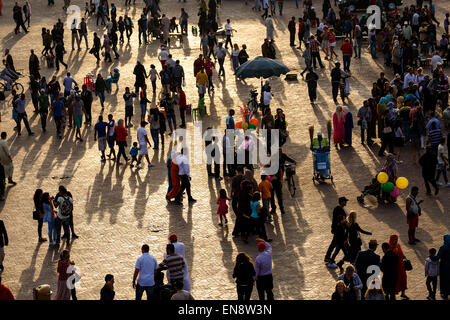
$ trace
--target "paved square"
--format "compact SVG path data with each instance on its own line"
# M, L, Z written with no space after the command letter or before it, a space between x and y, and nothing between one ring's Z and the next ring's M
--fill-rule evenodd
M1 131L6 131L14 162L16 186L8 188L6 200L0 204L0 216L7 228L11 244L6 247L5 271L1 277L17 299L32 299L32 288L48 282L56 294L58 251L49 247L48 243L38 243L37 224L32 218L34 190L40 188L55 195L60 184L65 185L74 197L75 230L80 237L71 244L71 256L81 271L81 287L78 291L78 299L98 299L105 274L112 273L115 277L116 299L134 299L131 283L135 263L143 243L150 244L150 253L161 262L169 234L177 233L180 241L186 244L193 296L197 299L236 299L235 284L231 276L236 254L244 250L254 259L257 253L253 237L248 245L231 237L233 222L226 228L217 227L216 202L218 191L230 184L209 179L204 165L192 166L192 194L199 201L191 206L178 207L166 204L167 176L166 159L171 147L167 136L164 149L149 155L156 167L136 172L125 166L118 167L111 162L101 163L93 128L82 126L83 142L75 142L75 132L67 129L62 140L57 139L53 119L49 123L47 133L42 133L39 117L33 114L31 101L26 105L34 136L17 136L11 116L10 96L1 105ZM297 160L297 193L293 199L284 188L286 215L277 215L268 229L269 237L273 238L274 282L275 299L330 299L337 273L326 268L322 260L331 238L330 229L332 209L336 206L338 197L344 195L349 198L348 211L356 210L361 228L373 232L372 236L362 236L364 250L371 238L386 242L392 233L398 233L406 257L410 259L414 268L408 274L408 295L413 299L426 299L424 263L429 247L439 247L450 226L450 189L442 189L438 196L426 196L419 166L412 164L412 151L407 147L401 158L406 162L399 167L399 174L421 189L419 198L425 200L417 236L422 242L413 247L407 245L407 228L404 203L407 193L403 192L396 205L377 206L374 202L367 210L358 205L356 197L383 163L375 151L359 144L359 129L354 131L354 148L331 152L331 165L335 185L313 185L312 178L313 165L309 144L308 126L314 125L317 131L326 132L326 124L336 109L331 97L330 72L332 64L326 61L326 69L319 70L318 105L310 106L305 81L287 82L284 77L271 79L274 108L281 107L285 111L291 135L283 150ZM142 8L140 0L137 6L126 11L122 1L115 1L120 16L126 13L132 16L135 26L131 46L119 45L120 59L96 66L95 58L84 49L71 52L70 31L65 27L66 61L73 76L79 84L88 72L107 74L116 66L121 71L118 93L107 94L104 114L113 113L116 120L124 116L123 92L126 86L134 85L133 69L137 59L148 69L150 64L160 65L156 58L159 42L138 48L137 20ZM1 49L10 48L16 68L28 71L29 50L34 48L39 57L42 49L41 28L53 26L57 18L66 19L59 0L54 7L48 8L45 0L32 1L31 33L15 35L12 14L12 1L3 1L3 14L0 18ZM205 97L209 115L202 117L203 125L224 129L227 110L248 101L250 88L259 88L259 79L240 81L233 76L231 62L227 56L225 64L227 78L218 80L214 73L215 95ZM252 3L246 6L243 1L223 0L219 25L223 25L227 17L236 31L232 41L247 46L250 59L260 55L266 32L258 13L251 10ZM189 34L182 47L169 49L175 60L179 59L186 73L186 92L188 103L197 104L198 98L193 75L193 62L199 54L199 38L191 35L191 25L198 22L196 3L192 0L183 3L173 0L162 0L161 7L168 17L179 16L180 8L185 7L189 15ZM362 60L352 60L351 93L349 107L354 116L364 100L370 97L370 87L384 68L381 56L376 62L365 51ZM302 9L295 9L295 1L285 1L285 14L274 18L277 53L277 59L297 73L305 67L300 51L290 47L287 26L290 16L302 16ZM445 14L450 8L450 1L436 0L436 16L441 25ZM135 103L134 127L130 129L128 144L136 140L136 129L140 116L138 103ZM93 31L103 34L103 28L95 26L95 18L89 18L88 25L90 47ZM56 69L48 69L41 58L41 74L50 79ZM93 117L95 122L101 110L99 100L94 96ZM313 0L317 13L322 16L320 0ZM77 0L72 2L83 9L85 1ZM63 67L57 75L60 82L65 75ZM193 131L192 119L188 116L188 130ZM392 70L387 70L388 79L392 77ZM252 299L258 298L255 289Z

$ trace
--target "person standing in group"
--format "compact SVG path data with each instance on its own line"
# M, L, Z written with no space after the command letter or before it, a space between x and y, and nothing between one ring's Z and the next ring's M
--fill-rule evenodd
M41 124L43 132L46 132L46 126L48 114L48 111L50 103L48 95L46 94L44 89L40 89L40 95L38 96L39 110L40 115L41 119Z
M79 33L77 21L78 20L74 19L71 25L71 29L72 39L71 37L72 50L73 52L75 50L74 43L75 41L78 47L78 50L81 50L80 45L80 40L78 35Z
M179 168L179 176L181 184L180 189L177 195L175 200L175 204L182 205L183 192L186 190L186 195L187 193L189 203L193 203L198 201L192 197L191 192L191 186L190 179L191 181L190 171L190 167L187 159L184 153L184 149L181 149L180 154L176 158L176 163Z
M81 100L82 100L84 105L85 119L86 119L85 124L88 124L90 127L92 123L92 104L93 98L92 93L87 87L87 85L83 84L82 89L81 96Z
M144 244L141 249L142 255L137 260L133 277L132 286L136 291L136 300L140 301L145 290L147 297L147 301L152 299L155 283L154 277L158 268L158 264L156 259L151 255L149 253L149 246L146 244Z
M288 28L290 35L290 45L291 47L295 47L295 43L296 25L296 20L294 16L293 16L289 22L288 24ZM301 46L301 43L300 44Z
M126 86L125 90L125 94L124 92L123 98L125 102L125 128L132 127L131 121L133 114L133 98L136 97L136 94L130 92L130 88Z
M55 198L53 199L53 203L55 208L59 208L58 213L55 219L56 241L56 245L60 244L61 235L60 237L61 231L61 227L63 227L64 233L64 237L66 237L68 244L70 241L70 219L73 214L73 201L72 197L68 193L65 187L61 186L59 188L59 192ZM73 235L74 239L75 237L74 233Z
M186 247L184 243L178 241L178 238L176 234L171 234L168 238L168 239L172 245L173 244L175 253L178 254L184 258L184 261L186 258ZM190 280L187 265L185 260L185 265L183 270L184 274L183 287L186 291L190 291Z
M8 246L9 242L8 236L3 220L0 220L0 272L2 272L4 271L4 267L3 262L4 262L5 254L4 247L7 246Z
M152 103L150 102L152 101L148 100L146 90L146 85L145 83L141 89L140 96L139 94L140 99L141 115L141 121L145 121L145 116L147 112L147 103Z
M75 265L75 263L70 260L70 254L69 250L63 250L61 254L59 259L57 268L58 276L57 291L56 295L53 300L70 300L71 294L71 290L68 285L67 281L75 271L69 273L68 270L71 265ZM72 300L76 300L76 298Z
M151 144L148 138L147 133L145 127L148 123L145 121L141 121L141 125L139 129L138 127L137 133L137 137L139 144L140 150L137 163L136 166L137 169L141 169L140 163L141 163L143 157L145 156L146 159L148 163L148 167L150 168L154 166L150 161L148 154L147 143L151 148Z
M340 148L343 148L345 141L345 114L342 107L341 106L337 106L335 113L333 115L333 138L336 149L337 149L339 143Z
M44 193L43 194L41 200L42 204L42 208L44 216L43 217L43 222L47 222L48 226L49 245L54 245L56 241L56 234L54 226L55 219L54 212L53 203L48 192Z
M355 301L360 301L362 296L361 292L363 287L363 284L359 276L355 271L354 267L350 265L345 268L345 273L340 274L337 279L337 281L343 281L346 286L349 296L350 300Z
M429 257L426 259L425 264L425 268L426 284L429 295L427 297L428 300L436 300L436 293L437 283L439 272L439 262L436 260L432 260L436 255L436 250L435 248L431 248L430 250L429 248Z
M325 68L325 67L322 63L320 55L320 49L319 51L320 44L315 38L312 34L311 37L309 39L309 47L311 54L313 65L315 70L317 68L316 63L316 59L318 62L321 69ZM337 93L336 96L337 98Z
M235 43L233 47L232 54L231 52L232 62L233 70L236 71L236 70L239 66L239 54L240 52L238 44Z
M85 19L86 18L82 18L80 23L78 31L79 33L79 43L78 47L80 50L80 45L82 41L83 37L85 40L86 47L87 51L89 49L87 35L88 34L87 29L87 25Z
M254 284L254 278L256 274L253 263L250 257L245 253L239 253L236 257L236 259L232 277L237 279L236 280L237 295L239 301L249 301L250 299Z
M13 185L17 184L14 182L12 177L14 169L13 162L10 150L8 143L6 139L7 137L7 133L3 131L0 135L0 163L3 167L4 171L4 175L8 178L8 183Z
M94 127L94 141L96 141L98 135L98 147L101 152L101 160L102 162L106 162L106 158L105 153L107 141L106 130L107 126L108 128L108 123L103 121L103 117L101 115L98 117L98 121Z
M183 256L175 253L175 248L173 244L167 244L166 249L166 253L164 256L164 260L159 264L159 268L167 268L166 278L167 278L169 282L173 285L177 281L183 281L184 277L184 273L185 263Z
M157 150L158 148L159 150L159 137L160 125L159 112L157 108L151 108L149 112L148 121L150 124L150 131L154 146L153 149Z
M353 122L353 116L348 107L347 106L343 106L343 109L345 113L345 121L344 125L345 133L345 142L347 146L351 147L352 145L352 131L354 127Z
M423 201L423 200L418 201L416 198L420 189L416 186L411 187L411 192L408 196L406 200L406 213L408 228L408 244L415 245L419 240L415 237L415 233L418 226L418 221L421 214L421 210L420 205Z
M254 267L255 271L255 277L258 294L261 301L265 300L265 293L268 301L274 300L273 292L272 291L273 287L272 264L272 248L270 244L259 238L255 240L258 242L257 246L259 254L256 259Z
M105 277L105 284L102 288L100 292L100 301L113 301L115 296L114 285L115 282L114 277L112 274L107 274Z
M390 247L389 243L386 242L382 244L382 248L384 255L381 261L381 265L380 266L383 273L382 282L382 287L386 295L386 300L390 300L393 301L397 299L395 298L396 292L397 275L398 265L398 256Z
M35 193L33 197L33 201L34 203L35 209L33 213L33 218L38 221L38 235L39 239L38 240L39 242L43 242L47 241L47 239L42 237L42 231L44 214L43 209L42 200L43 190L41 189L36 189Z
M398 235L394 234L390 236L389 242L390 250L397 254L398 258L397 271L397 279L396 283L395 292L397 295L401 291L401 298L406 299L410 298L406 296L405 291L407 288L407 276L405 268L404 260L406 259L399 243L398 242Z
M182 122L180 126L180 128L185 129L186 127L186 122L185 118L186 110L188 106L186 100L186 95L184 91L181 86L178 86L177 88L178 102L180 117Z
M181 281L175 281L173 285L174 290L175 288L175 292L172 296L170 300L195 300L194 298L189 291L183 289L184 287L183 282Z
M367 281L371 273L367 269L371 266L380 266L380 256L377 254L375 252L378 246L377 240L373 239L369 241L369 248L366 250L358 252L354 261L354 265L363 285L362 290L363 296L366 292L367 288ZM349 241L350 245L352 244L351 235L352 230L353 226L351 224L349 227ZM350 213L349 218L353 215Z

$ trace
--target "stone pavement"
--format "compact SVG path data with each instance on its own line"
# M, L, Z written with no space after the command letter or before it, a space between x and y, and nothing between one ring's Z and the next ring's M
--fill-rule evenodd
M78 293L79 299L98 299L105 273L115 274L116 299L134 299L131 283L135 263L143 243L148 243L152 254L161 262L169 234L176 233L187 246L187 259L192 281L192 293L196 299L236 299L235 285L231 276L236 254L244 250L254 259L258 253L252 239L248 245L231 237L232 221L227 228L217 227L216 202L218 191L229 184L208 179L204 164L191 167L193 194L199 201L191 206L168 206L164 198L167 188L167 171L165 163L170 147L167 137L165 149L150 153L154 168L135 171L123 166L117 167L111 162L101 163L92 128L82 127L83 143L75 142L74 131L67 130L62 140L56 139L54 121L50 122L47 133L41 133L39 118L33 115L31 102L27 106L34 137L15 135L9 96L1 105L2 120L0 129L7 132L15 167L14 177L18 184L8 188L6 201L0 204L1 216L8 230L11 244L6 248L5 271L1 278L18 299L32 299L32 287L48 282L56 293L58 251L37 242L36 223L32 218L34 189L41 188L54 195L61 183L72 192L75 202L75 229L80 238L71 243L71 256L81 270L82 282ZM384 162L376 154L378 146L371 150L359 144L359 131L354 130L354 148L331 152L331 165L335 184L314 185L312 181L312 156L309 150L308 126L314 125L317 131L326 132L326 123L336 108L331 98L330 74L331 64L326 61L326 70L319 70L318 105L311 108L304 81L286 82L283 77L271 79L274 108L284 108L289 126L290 136L284 151L297 160L297 193L292 199L284 189L286 214L275 217L273 224L267 228L273 243L274 291L276 299L330 299L338 273L325 267L323 258L330 239L330 217L338 197L344 195L349 198L348 211L356 210L361 228L373 232L373 236L362 236L364 249L372 237L382 244L393 233L399 234L405 255L411 260L414 268L408 275L408 295L414 299L423 299L427 296L423 267L429 247L439 247L450 225L450 189L443 189L438 196L426 197L420 175L420 167L412 164L412 155L407 147L402 154L403 163L399 168L399 174L420 187L420 198L425 200L417 236L422 242L413 247L407 245L407 230L404 201L407 193L403 192L396 205L377 206L374 202L367 210L358 205L356 197ZM156 57L159 42L137 48L137 18L142 6L128 10L136 23L131 46L119 46L120 60L96 66L94 57L85 50L71 52L70 33L66 28L66 42L68 69L80 84L87 72L102 73L105 77L115 66L120 69L119 91L107 96L104 114L113 113L116 119L124 117L123 88L134 84L133 68L138 59L148 68L151 63L160 66ZM28 71L29 50L34 48L37 53L42 50L41 27L52 27L58 17L65 19L60 0L54 8L47 8L45 0L33 1L30 34L13 35L12 2L4 3L0 26L1 49L10 48L17 68ZM224 129L227 110L246 102L251 88L259 88L259 80L236 81L232 74L231 63L228 57L225 62L227 77L219 80L214 75L215 94L205 98L209 115L202 118L204 125ZM236 31L232 41L247 45L250 58L261 55L260 47L265 36L265 28L260 17L241 1L224 1L220 14L221 26L229 16ZM354 115L364 99L369 98L371 85L383 68L382 59L372 60L366 52L362 59L352 61L351 93L349 107ZM299 16L302 11L296 9L293 1L285 2L285 16L275 18L277 58L298 73L304 66L300 51L290 47L287 23L292 15ZM186 73L188 103L197 104L197 94L193 79L193 62L199 53L199 38L191 35L189 25L189 36L182 47L170 49L175 59L180 59ZM189 23L197 23L196 4L191 0L186 3L167 0L160 5L168 17L179 16L180 7L185 7L190 17ZM450 6L447 1L435 1L438 21L442 21ZM136 126L140 118L137 110L128 142L136 141ZM47 68L41 59L42 73L49 79L56 70ZM91 18L88 23L89 32L103 33ZM101 108L96 98L93 107L93 119L97 119ZM116 1L119 16L126 12L122 1ZM321 1L314 0L314 4L321 17ZM84 9L84 0L71 1ZM57 75L60 81L66 73L62 68ZM188 115L188 129L192 131L192 120ZM253 298L258 298L254 289Z

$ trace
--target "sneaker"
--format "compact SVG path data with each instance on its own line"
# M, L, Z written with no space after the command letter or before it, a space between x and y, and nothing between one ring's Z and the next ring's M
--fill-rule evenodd
M437 181L436 182L437 186L442 186L442 183L441 183Z
M327 268L330 268L335 269L339 267L334 263L328 263L327 266Z
M187 200L189 201L187 202L197 202L197 200L193 198L191 198Z

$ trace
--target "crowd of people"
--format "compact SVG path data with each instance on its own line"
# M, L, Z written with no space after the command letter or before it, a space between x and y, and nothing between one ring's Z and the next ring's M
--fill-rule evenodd
M427 194L431 195L430 183L437 195L442 184L439 180L442 174L446 186L450 187L447 175L450 153L450 132L445 139L444 132L450 128L450 109L448 103L449 82L445 67L449 54L448 32L449 18L447 13L444 23L445 33L438 43L434 3L404 7L402 15L398 9L386 10L380 32L367 27L367 17L364 13L360 19L345 6L340 6L338 18L329 0L322 1L323 20L318 18L311 0L304 0L302 18L291 17L288 23L290 45L301 50L305 65L301 75L306 81L311 104L316 104L319 75L314 69L325 68L320 55L334 64L330 75L333 101L337 104L339 93L344 105L338 105L332 118L334 146L338 149L352 147L352 131L356 125L361 127L361 143L373 148L376 137L382 140L378 155L384 158L386 147L389 152L382 170L387 173L392 183L398 176L398 168L406 159L400 160L401 149L410 146L414 149L412 162L420 164ZM115 119L111 113L104 122L103 113L108 94L118 94L120 74L117 68L108 76L97 75L90 84L78 79L82 89L69 71L60 83L55 75L49 81L40 74L40 62L33 49L29 58L30 94L34 112L39 114L43 134L46 130L50 113L55 123L57 137L61 139L74 128L76 141L83 142L82 126L93 126L94 140L98 141L101 162L114 161L121 166L121 157L132 168L141 169L144 157L150 170L154 165L150 161L148 148L164 149L166 135L173 136L177 127L186 128L186 115L193 110L182 87L186 86L185 72L180 60L170 54L171 36L180 27L182 36L188 33L188 14L182 7L178 25L175 17L170 19L162 12L158 0L145 0L145 7L137 20L139 45L147 45L153 37L162 41L157 56L162 68L151 63L148 69L138 60L134 68L135 84L125 87L123 118ZM248 161L254 145L247 137L239 146L224 133L222 137L211 137L204 142L225 159L230 152L235 160L239 152L245 153L245 165L223 162L221 177L221 164L208 162L207 173L210 178L230 181L230 194L222 188L217 197L218 224L221 228L228 224L229 202L236 217L232 235L246 243L254 235L259 253L254 262L245 252L238 253L232 273L239 300L250 300L255 281L259 300L273 300L272 250L266 229L277 213L277 204L281 214L285 213L283 202L283 182L286 162L297 163L280 148L278 152L279 168L276 174L268 175L262 167L258 183L255 177L255 167ZM372 235L358 225L356 212L346 213L344 208L349 200L342 196L333 212L331 231L333 238L324 258L327 268L340 270L331 300L395 300L397 294L407 300L407 272L411 267L402 250L397 233L382 243L383 258L376 253L378 242L373 238L365 251L360 234ZM236 31L228 18L222 29L218 22L221 2L200 0L198 15L198 31L201 54L193 63L195 85L198 89L198 107L206 113L205 94L214 91L214 71L218 62L218 77L225 76L224 62L228 54L234 70L249 60L246 44L239 45L231 40ZM132 285L136 292L136 300L141 300L145 290L148 299L192 300L185 246L172 234L160 264L149 252L149 246L144 244L135 266ZM86 3L84 16L80 21L74 20L71 25L71 50L80 49L84 37L86 50L100 62L103 55L106 64L121 58L116 47L128 39L129 46L134 26L132 18L126 15L117 17L117 8L107 0L92 0ZM63 185L54 197L40 189L35 191L33 219L38 222L38 240L57 247L62 240L78 239L74 231L74 198ZM350 94L351 58L361 58L366 33L368 50L374 60L381 50L387 68L392 67L395 75L392 80L386 78L384 72L375 80L369 97L355 115L356 122L345 103ZM166 195L169 204L182 205L185 193L190 204L197 202L191 193L191 172L185 149L169 150L166 166L169 185ZM440 278L440 294L446 300L450 292L450 236L445 234L443 245L437 250L431 247L425 264L426 284L429 299L436 299L437 278ZM55 62L57 72L61 63L68 70L65 61L64 23L59 19L52 29L42 28L42 56L46 57L49 68ZM271 130L280 130L280 147L287 141L286 119L282 109L277 109L273 116L270 106L272 96L270 82L266 81L261 91L261 129L268 129L268 143ZM275 59L274 19L277 1L279 17L283 16L283 0L256 0L252 10L263 11L262 17L266 30L266 38L261 48L263 57ZM76 289L68 286L67 281L76 271L69 250L62 250L58 264L58 286L54 300L77 300ZM421 210L417 186L413 186L406 200L409 246L419 242L415 235ZM2 132L0 143L0 200L5 200L6 176L13 185L13 161L6 139L6 132ZM29 135L34 135L28 122L26 94L18 94L13 88L11 92L13 117L18 136L23 122ZM16 34L30 27L31 5L27 2L22 8L16 3L13 10ZM10 50L5 49L5 68L0 77L6 81L8 90L18 74ZM99 295L101 300L114 300L114 275L107 274ZM5 224L0 219L0 272L4 270L3 262L8 239ZM127 150L133 120L135 100L140 105L140 120L135 139ZM93 32L93 45L89 47L87 22L96 18L96 26L104 26L105 34ZM368 283L372 265L382 270L382 283ZM94 96L98 96L102 112L92 124L92 108ZM230 109L225 123L227 129L235 129L234 110ZM396 202L390 194L379 190L376 194L383 201ZM0 297L14 298L11 292L2 284L0 279ZM335 48L341 38L342 70ZM48 226L48 240L43 235L44 221ZM117 91L112 93L112 83L117 84ZM344 257L335 262L341 250ZM165 286L163 269L169 282ZM65 11L70 5L68 0L64 4ZM131 1L126 0L125 6L132 6ZM153 96L147 95L151 85ZM216 39L225 36L224 43ZM429 65L430 74L424 72Z

